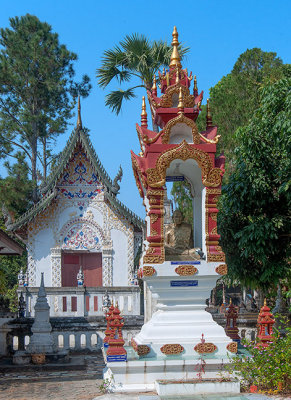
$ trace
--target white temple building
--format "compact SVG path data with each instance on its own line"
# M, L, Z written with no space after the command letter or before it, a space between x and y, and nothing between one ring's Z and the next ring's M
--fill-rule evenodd
M28 316L33 314L33 304L41 278L41 273L44 273L46 287L51 307L51 316L78 315L102 314L102 300L106 287L112 297L124 306L123 314L139 314L139 286L133 287L134 259L142 243L143 221L118 200L117 196L122 175L121 167L113 182L109 177L94 150L86 130L82 126L79 107L79 113L77 127L73 132L59 158L59 162L51 173L42 189L41 199L21 217L9 225L8 229L13 232L26 243L28 255L27 278L27 289L32 296L28 300ZM84 278L83 285L78 286L77 275L81 266L83 270ZM94 291L92 297L87 293Z

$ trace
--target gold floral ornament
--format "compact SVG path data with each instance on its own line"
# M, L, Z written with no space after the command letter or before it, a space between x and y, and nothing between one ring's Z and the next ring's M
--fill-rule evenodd
M156 275L156 271L153 267L149 266L144 266L143 269L143 276L148 276L146 277L153 276L155 273Z
M134 339L132 337L131 341L131 345L136 353L140 356L143 356L149 353L150 351L150 347L146 345L138 345Z
M226 348L227 348L227 350L233 353L237 353L238 348L238 344L236 342L232 342L228 344Z
M164 344L160 349L163 354L169 355L173 355L182 353L184 351L184 347L179 344Z
M147 355L150 351L150 347L146 345L137 345L137 353L139 356L143 356Z
M184 139L181 144L174 148L166 150L159 156L156 162L155 168L148 168L146 171L148 184L152 187L162 187L165 183L167 169L173 160L178 159L185 161L188 159L194 159L198 164L201 169L202 175L202 183L207 187L216 187L221 185L221 169L213 167L213 163L208 153L189 145Z
M195 351L200 354L204 353L208 353L207 354L215 352L217 350L217 346L212 343L208 343L204 342L206 343L201 343L197 344L194 348Z
M193 265L179 265L175 270L176 273L181 276L186 276L195 275L198 271L198 269Z
M217 266L215 270L215 272L221 275L226 275L228 271L227 266L226 264L222 264L218 266Z

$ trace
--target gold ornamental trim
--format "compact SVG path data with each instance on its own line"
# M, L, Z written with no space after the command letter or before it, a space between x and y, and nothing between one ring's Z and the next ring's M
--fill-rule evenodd
M210 216L213 221L217 221L217 214L219 213L210 213Z
M207 354L215 352L217 350L217 346L212 343L198 343L194 348L195 351L200 354L204 353L208 353Z
M220 265L215 268L215 272L219 274L220 275L226 275L228 271L227 265L226 264L222 264Z
M146 263L151 263L162 264L165 260L165 259L164 255L152 255L148 254L148 250L145 256L144 255L143 262Z
M195 275L198 271L198 269L193 265L179 265L175 270L176 273L181 276L186 276Z
M182 353L184 351L184 347L179 344L164 344L160 349L160 351L164 354L169 355L173 355Z
M155 168L149 168L146 170L148 183L149 186L154 187L160 188L165 184L166 176L166 170L170 165L173 160L178 159L185 161L192 158L196 161L201 169L202 173L202 183L207 187L215 187L221 185L221 170L212 166L212 161L208 153L187 144L187 143L184 139L183 142L178 146L172 149L166 150L159 156L156 162Z
M178 117L171 119L166 125L163 130L162 141L163 144L168 144L170 139L170 135L172 128L176 125L180 123L183 123L190 127L192 131L192 139L194 144L199 144L200 142L200 137L199 133L198 128L194 121L188 118L183 114L179 114Z
M137 348L138 346L135 340L132 338L131 341L131 345L136 352L137 352Z
M144 198L143 187L143 186L146 187L147 186L144 178L141 171L136 159L135 158L132 153L131 157L134 176L139 193L142 198Z
M143 269L143 276L148 276L146 277L153 276L155 273L156 275L156 271L153 267L149 266L144 266Z
M173 95L175 94L179 95L180 88L181 88L183 97L184 107L187 108L193 108L195 105L195 98L192 94L191 96L189 89L185 86L180 83L178 83L172 86L171 86L166 89L166 93L161 97L160 102L159 104L156 104L156 108L162 107L163 108L172 108L173 106ZM171 70L172 75L176 74L176 72L172 72ZM171 78L174 76L170 76Z
M228 344L226 348L227 348L227 350L233 353L237 353L238 348L238 344L236 342L232 342Z

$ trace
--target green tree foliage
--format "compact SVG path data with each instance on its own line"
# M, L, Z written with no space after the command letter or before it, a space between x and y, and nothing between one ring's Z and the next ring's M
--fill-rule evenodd
M250 120L249 124L237 131L235 140L238 144L235 153L236 160L234 165L235 169L229 178L228 184L223 187L218 218L218 229L221 236L221 244L226 256L226 260L230 276L238 279L246 286L260 287L264 290L277 283L280 278L284 278L288 271L288 257L290 257L290 212L291 156L290 152L291 140L291 78L283 78L272 84L267 85L261 92L261 105Z
M36 16L28 15L9 19L11 28L0 29L0 148L2 157L8 154L11 155L16 150L24 152L29 161L33 185L33 200L37 201L37 164L39 159L43 169L42 178L46 179L49 151L49 143L59 134L64 132L67 126L67 121L71 116L71 112L74 105L72 98L78 94L87 95L90 89L89 78L85 76L80 84L74 82L74 73L73 62L77 59L77 55L67 50L66 46L59 43L58 34L53 32L49 24L41 22Z
M118 45L111 49L105 51L102 60L101 67L97 69L96 74L98 81L98 85L103 88L108 86L112 80L116 80L118 84L128 84L132 80L136 83L125 91L121 89L112 91L106 95L105 105L118 115L121 111L123 100L129 100L135 97L135 89L141 87L147 89L151 89L153 83L153 79L158 70L162 67L168 67L173 48L165 42L161 41L150 41L143 35L135 33L126 37ZM180 44L179 51L181 58L188 52L189 48L183 48Z
M29 177L29 168L27 163L25 160L25 155L20 152L16 153L17 162L11 165L8 161L4 163L8 173L6 178L0 178L0 204L4 203L7 209L16 217L17 217L24 213L31 204L32 183Z
M260 95L260 89L267 83L276 81L284 76L284 66L281 59L273 52L265 52L258 48L255 48L247 50L239 56L231 72L220 80L214 87L210 89L210 101L213 118L214 123L218 126L221 137L218 146L218 153L225 151L228 161L233 160L233 151L238 143L237 140L240 137L235 135L235 131L240 127L246 125L256 109L259 107Z
M175 204L175 208L180 210L182 212L184 219L184 221L193 225L193 207L192 200L191 187L189 183L185 180L185 181L178 182L174 182L173 185L171 192Z

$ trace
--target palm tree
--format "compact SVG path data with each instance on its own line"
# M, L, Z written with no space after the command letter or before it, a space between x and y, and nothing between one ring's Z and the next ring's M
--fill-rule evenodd
M98 86L105 88L112 80L116 79L119 84L127 83L133 79L138 84L125 90L120 89L112 91L105 96L105 104L114 112L118 115L121 110L123 100L129 100L135 97L135 89L140 88L151 89L153 83L153 79L159 68L169 66L171 56L173 48L165 42L161 41L150 41L142 34L135 33L125 37L125 39L112 49L104 51L101 67L97 69ZM183 47L179 44L179 53L181 58L189 51L189 47Z

